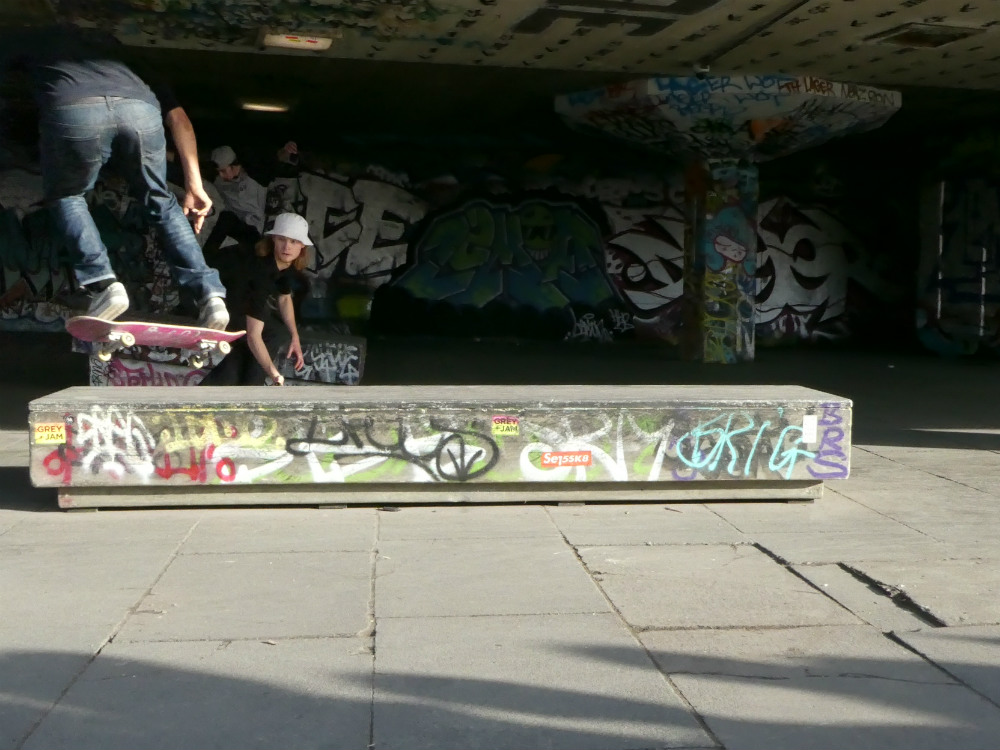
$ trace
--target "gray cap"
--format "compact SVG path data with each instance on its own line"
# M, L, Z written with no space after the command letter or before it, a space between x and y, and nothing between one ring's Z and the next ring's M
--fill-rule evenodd
M277 235L282 236L302 242L305 246L312 246L313 242L309 239L308 232L308 224L306 218L294 213L282 213L276 217L272 228L264 233L267 235Z
M236 154L230 146L225 145L216 148L212 151L210 157L215 166L220 169L232 165L236 160Z

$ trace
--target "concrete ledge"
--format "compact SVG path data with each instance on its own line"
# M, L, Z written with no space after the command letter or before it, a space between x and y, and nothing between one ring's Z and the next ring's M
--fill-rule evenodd
M849 476L851 401L800 386L675 386L469 386L245 388L69 388L30 403L30 475L34 486L59 488L63 507L265 504L398 504L406 502L551 502L576 494L579 500L758 499L815 499L824 480Z

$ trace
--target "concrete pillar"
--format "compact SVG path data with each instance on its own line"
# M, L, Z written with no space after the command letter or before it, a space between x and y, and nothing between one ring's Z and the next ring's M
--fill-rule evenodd
M684 324L681 349L686 359L724 363L754 360L756 237L758 190L757 163L818 145L830 139L879 127L901 107L901 95L897 92L815 78L780 75L730 75L650 78L557 97L554 108L572 127L617 138L665 154L691 160L687 178L687 208Z
M753 360L755 351L757 226L758 190L758 170L755 165L735 160L699 160L692 163L686 173L686 208L688 219L685 237L684 320L681 342L682 355L685 359L713 363L733 363Z

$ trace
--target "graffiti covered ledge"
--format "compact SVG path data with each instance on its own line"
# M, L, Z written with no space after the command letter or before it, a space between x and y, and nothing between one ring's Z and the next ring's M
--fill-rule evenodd
M683 501L819 498L824 480L848 478L853 404L845 398L794 385L703 386L699 385L558 386L363 386L351 389L242 387L237 389L72 387L29 403L30 474L34 486L57 488L60 507L106 507L291 504L395 504L427 502Z

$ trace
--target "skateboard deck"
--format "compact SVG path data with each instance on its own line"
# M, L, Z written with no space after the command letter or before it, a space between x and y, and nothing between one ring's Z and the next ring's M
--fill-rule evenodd
M69 333L79 339L97 344L97 357L107 362L115 351L136 345L153 346L182 349L192 352L192 356L188 358L191 365L197 368L204 366L208 354L215 350L223 354L229 353L232 343L245 335L245 331L226 331L154 321L128 321L118 320L110 321L88 316L78 316L66 320L66 328Z

